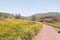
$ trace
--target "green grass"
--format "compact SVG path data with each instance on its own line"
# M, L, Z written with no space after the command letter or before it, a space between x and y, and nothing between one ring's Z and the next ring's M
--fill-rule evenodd
M60 22L51 22L53 23L43 22L46 24L50 25L59 29L60 29Z

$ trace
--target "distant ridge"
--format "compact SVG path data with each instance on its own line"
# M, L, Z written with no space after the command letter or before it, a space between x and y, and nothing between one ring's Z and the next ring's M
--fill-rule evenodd
M15 16L13 14L2 12L0 12L0 18L13 18Z
M58 12L48 12L46 13L39 13L34 15L40 17L51 16L60 16L60 13Z
M46 21L51 22L55 21L54 22L56 21L60 22L60 12L49 12L45 13L41 13L35 14L31 16L28 17L29 20L33 20L33 18L34 16L34 20L37 21L43 21L41 20L48 22Z

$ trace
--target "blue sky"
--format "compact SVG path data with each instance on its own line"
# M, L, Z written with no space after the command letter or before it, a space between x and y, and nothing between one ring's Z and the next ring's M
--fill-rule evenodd
M32 15L36 13L40 13L51 12L60 12L60 0L0 0L0 12L7 12L15 14L15 13L19 13L23 16L27 16Z

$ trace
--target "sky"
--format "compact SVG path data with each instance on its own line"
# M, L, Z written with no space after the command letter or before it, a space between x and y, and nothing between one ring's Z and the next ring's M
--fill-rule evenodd
M7 12L13 14L15 14L19 13L23 16L29 16L37 13L41 13L52 12L60 12L60 0L0 0L0 12Z

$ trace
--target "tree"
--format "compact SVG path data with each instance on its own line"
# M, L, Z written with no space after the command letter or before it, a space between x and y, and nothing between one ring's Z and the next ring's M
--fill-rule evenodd
M59 17L58 19L58 17L53 17L53 21L56 22L58 22Z
M33 15L32 18L33 21L35 21L35 15Z
M20 13L18 14L16 14L15 17L16 19L20 19L21 17Z
M32 17L33 22L34 21L40 21L39 17L38 17L34 15Z

